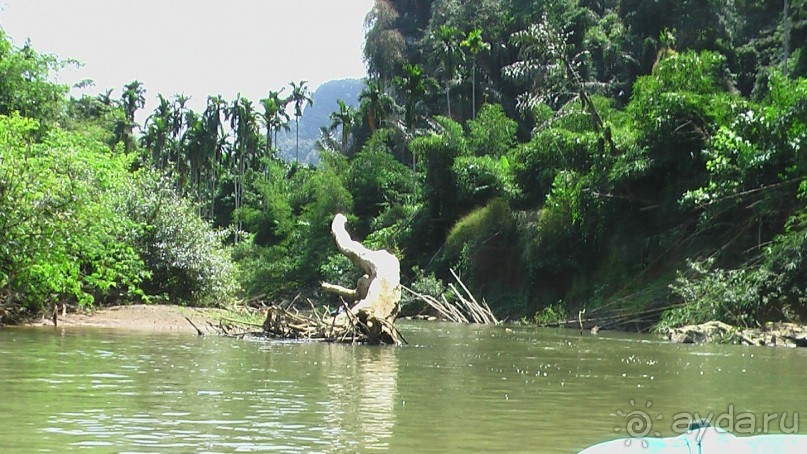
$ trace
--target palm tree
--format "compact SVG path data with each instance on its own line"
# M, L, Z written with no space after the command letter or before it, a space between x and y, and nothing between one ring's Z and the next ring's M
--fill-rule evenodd
M204 162L210 175L209 181L208 192L210 199L209 219L213 219L215 214L215 201L217 184L219 169L222 165L223 153L226 137L223 127L222 115L226 112L227 104L225 100L220 96L209 96L205 110L202 115L204 124Z
M426 76L422 66L406 63L403 68L403 76L396 76L393 82L399 89L405 97L404 111L404 122L407 129L412 129L416 123L416 109L428 92L429 87L434 81Z
M113 89L107 89L106 91L97 95L97 98L99 102L105 106L110 107L112 106L114 101L111 97L111 95L113 91Z
M261 117L266 128L266 152L267 156L272 155L273 144L277 144L276 136L279 129L284 128L288 130L289 115L286 111L286 107L289 101L288 99L280 98L283 88L279 91L269 91L269 96L260 101L264 111Z
M160 94L158 94L158 105L150 116L145 120L145 133L141 139L143 146L151 152L152 165L157 169L161 170L165 170L173 145L171 142L172 138L172 107L169 101Z
M313 106L313 100L309 95L310 93L307 86L307 81L302 80L299 84L295 84L295 82L291 81L292 92L290 100L294 102L295 109L296 131L296 162L299 163L299 120L303 113L302 111L305 104L308 103L309 106Z
M458 28L442 25L431 36L436 53L437 58L439 59L438 66L443 78L447 107L447 116L451 118L450 88L457 77L457 69L464 57L460 41L463 34Z
M394 100L386 91L382 80L378 79L366 79L366 85L361 93L359 97L361 111L365 113L368 125L371 133L381 126L385 118L386 113L391 110L394 105Z
M465 39L460 44L462 47L467 48L472 56L472 118L475 119L476 109L476 84L475 79L478 53L490 49L490 44L482 39L482 33L481 29L475 29L470 31Z
M186 165L190 158L184 154L187 150L182 146L183 139L188 127L188 116L193 113L185 106L190 98L183 94L179 94L174 96L171 119L171 124L173 139L175 146L174 152L176 181L177 186L176 190L177 194L181 194L186 182Z
M124 85L120 103L124 113L125 123L119 123L116 127L116 134L119 140L124 141L124 147L126 152L134 150L134 143L133 130L136 125L135 120L135 115L137 110L145 106L145 89L142 82L136 80Z
M226 110L226 115L229 119L233 135L232 153L230 157L232 161L231 165L235 171L234 180L234 198L236 222L235 243L240 242L240 234L242 227L241 215L240 211L244 188L244 178L248 164L253 167L256 155L258 140L258 133L257 116L252 106L252 102L238 94L237 98Z
M339 148L339 144L333 135L333 128L324 126L320 127L320 138L316 141L314 146L317 151L321 152L325 151L334 152Z
M434 83L433 79L427 78L421 65L412 65L408 63L403 66L404 75L395 77L394 82L403 93L406 99L404 107L404 126L406 134L411 134L416 124L416 109L428 92L429 86ZM413 174L416 173L416 155L414 150L412 150L412 164Z
M145 89L142 82L136 80L125 85L122 93L121 102L127 120L133 125L135 121L135 114L137 110L145 106Z
M343 154L347 154L348 138L349 140L350 131L355 119L356 115L355 109L347 105L343 100L339 99L337 102L339 107L339 111L330 113L331 124L329 129L332 131L341 127L341 150Z
M202 174L207 164L207 158L205 146L206 142L206 136L204 116L189 110L186 114L185 118L186 124L186 129L180 145L183 151L181 154L186 157L191 179L191 188L192 194L201 210L202 182Z

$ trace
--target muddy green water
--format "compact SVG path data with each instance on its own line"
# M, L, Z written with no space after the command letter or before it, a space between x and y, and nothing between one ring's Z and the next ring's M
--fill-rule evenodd
M96 452L238 452L261 451L296 452L576 452L591 444L629 434L674 435L687 415L722 417L720 424L741 433L751 430L807 433L807 349L671 345L652 336L605 333L596 336L565 330L468 326L411 322L400 325L411 345L400 348L346 346L310 343L264 342L220 338L94 330L0 329L0 452L61 452L68 449Z

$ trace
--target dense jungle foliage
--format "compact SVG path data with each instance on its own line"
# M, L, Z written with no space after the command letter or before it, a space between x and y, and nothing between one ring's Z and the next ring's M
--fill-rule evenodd
M482 0L377 0L367 17L365 51L368 74L358 110L339 102L318 143L321 161L316 168L278 159L276 132L294 129L311 98L305 81L293 82L287 98L275 90L259 101L210 96L202 113L188 108L186 96L164 97L142 126L134 120L145 99L145 86L137 81L97 97L67 98L67 88L50 82L49 75L65 62L1 41L0 60L0 305L34 312L53 301L98 302L137 299L211 303L260 296L271 299L317 286L321 279L349 286L356 270L333 248L328 226L335 212L348 213L352 231L370 246L391 249L402 259L405 282L421 292L440 293L452 268L501 315L550 322L585 314L608 326L643 328L718 320L746 326L770 320L807 321L807 48L807 9L803 1Z

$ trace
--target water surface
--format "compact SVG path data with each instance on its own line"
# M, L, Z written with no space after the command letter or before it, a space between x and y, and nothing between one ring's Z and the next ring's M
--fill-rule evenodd
M742 434L755 417L753 430L807 433L807 418L799 427L798 414L807 412L804 377L807 366L807 349L674 345L651 336L616 333L583 334L573 331L526 327L504 328L409 322L400 325L411 345L400 348L241 340L225 338L80 329L0 329L0 452L60 452L68 448L99 452L238 452L261 451L298 452L576 452L593 443L630 434L674 435L686 415L721 417L720 423Z

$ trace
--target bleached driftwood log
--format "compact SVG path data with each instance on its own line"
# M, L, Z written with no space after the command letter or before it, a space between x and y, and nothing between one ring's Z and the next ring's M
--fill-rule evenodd
M370 343L398 344L402 342L399 332L394 328L394 321L400 311L401 288L400 283L400 264L397 257L385 250L371 250L365 247L359 242L352 239L346 229L347 218L343 214L337 214L332 222L331 228L333 237L340 252L366 273L358 280L356 289L348 289L328 283L322 283L322 289L355 301L354 305L336 317L335 326L349 326L356 323L367 336Z
M315 308L310 316L290 312L290 308L274 307L267 310L266 319L263 325L264 332L274 337L295 338L341 342L360 342L372 344L400 344L405 342L401 334L394 326L394 322L400 311L401 288L400 283L400 265L398 259L386 250L370 250L357 241L352 240L346 229L347 218L341 214L337 214L332 222L331 230L339 251L366 273L358 280L356 288L351 289L328 283L322 283L322 290L334 293L351 302L352 305L345 304L336 315L321 314Z

